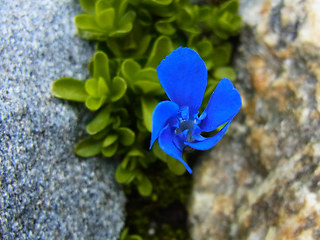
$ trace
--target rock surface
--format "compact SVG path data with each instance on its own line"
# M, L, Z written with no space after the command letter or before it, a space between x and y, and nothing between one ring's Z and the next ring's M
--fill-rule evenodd
M73 18L81 9L73 0L41 0L17 1L2 0L0 6L0 153L0 239L117 239L124 222L124 196L118 185L114 182L114 164L109 162L96 159L82 160L75 157L73 150L75 142L79 137L81 113L75 104L73 105L52 97L50 90L52 82L59 77L69 76L85 80L88 73L86 66L93 53L93 47L86 41L81 40L76 36Z
M241 41L235 63L238 74L236 85L242 94L243 106L240 114L233 122L227 136L209 153L204 156L195 173L195 183L190 204L190 220L192 236L194 240L223 239L275 240L279 239L294 240L305 239L320 239L320 40L320 3L316 0L240 0L241 7L240 12L244 22L244 28L241 34Z

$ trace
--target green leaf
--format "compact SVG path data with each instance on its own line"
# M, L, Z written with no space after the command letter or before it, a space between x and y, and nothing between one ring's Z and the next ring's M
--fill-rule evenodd
M94 17L95 16L93 16L86 14L80 14L75 17L75 22L76 26L80 29L87 30L96 31L98 32L102 30L99 28L97 23Z
M120 26L120 27L113 31L109 34L109 37L117 38L122 37L131 31L133 27L132 23L127 23Z
M149 196L152 192L152 184L148 177L144 176L141 178L142 179L138 181L137 186L139 193L143 196Z
M235 81L236 77L236 73L234 69L231 67L220 67L215 70L213 75L214 77L215 78L219 80L223 78L227 78L231 80L231 81Z
M81 6L84 11L91 14L94 14L95 10L95 6L96 0L79 0Z
M231 13L236 14L238 13L239 5L239 4L238 0L229 0L231 1L227 1L222 4L221 3L220 10L220 11L225 12L226 12L226 11Z
M145 9L139 9L138 12L138 17L137 19L142 26L150 26L152 23L152 17L150 13Z
M116 180L120 183L123 183L128 184L133 181L136 176L137 171L135 170L129 170L123 167L121 163L117 168L115 175Z
M90 96L98 98L99 97L98 88L98 80L94 78L92 78L88 79L85 83L85 89L86 91Z
M110 94L109 87L107 85L105 80L101 77L99 77L98 82L98 92L97 92L99 97L104 97L108 98L108 97Z
M122 16L119 22L119 24L116 29L109 34L110 37L121 37L125 35L131 31L133 27L133 22L135 18L136 15L134 11L128 11L127 13Z
M81 157L89 157L94 156L100 153L102 145L102 142L98 140L94 140L92 137L88 137L80 141L76 144L75 151L76 154Z
M148 80L139 80L134 83L134 86L138 89L144 94L155 95L161 95L165 93L159 82L152 82Z
M106 97L103 97L97 98L89 96L86 100L85 105L86 103L86 107L92 111L96 111L97 110L105 103L106 99Z
M110 124L112 123L112 121L110 117L110 107L106 107L102 109L91 122L87 125L86 130L90 135L96 134L97 133L101 131Z
M141 67L140 66L137 62L132 59L127 59L122 63L121 68L121 72L125 79L129 80L132 83L135 78L136 74L140 71Z
M106 127L112 122L110 116L110 108L108 107L106 107L102 109L92 121L88 124L86 128L87 132L91 135L95 134L101 131Z
M109 32L113 29L114 25L115 16L115 12L114 8L109 8L104 10L96 16L96 20L100 28L104 29L104 31Z
M54 96L60 98L75 101L81 102L85 102L88 96L85 90L85 83L82 81L76 79L70 78L62 78L57 80L52 84L52 86L51 91Z
M158 78L157 74L156 69L152 68L148 67L150 68L145 68L139 71L135 78L137 79L135 80L151 80L149 81L160 83L158 79Z
M172 18L157 21L155 25L157 31L162 34L167 35L171 35L175 33L176 31L177 30L173 27L172 23L175 19L175 17L170 17Z
M166 6L172 3L173 0L144 0L146 3L151 4Z
M134 148L132 148L126 156L127 157L138 157L143 158L144 156L143 152L138 149Z
M211 12L212 14L212 9L211 7L207 5L202 5L204 6L200 6L199 11L198 17L198 21L201 22L207 21L210 16Z
M117 134L109 134L104 140L102 145L104 148L108 147L117 141L119 137Z
M127 234L128 236L129 228L125 227L127 228L124 228L120 236L120 240L126 240Z
M101 51L97 51L99 52L96 52L93 58L94 62L94 75L93 73L94 78L99 79L97 78L101 77L105 80L107 85L109 85L110 79L109 63L109 59L107 55L103 52Z
M131 129L123 127L122 127L117 130L119 135L119 140L121 144L125 146L129 146L133 144L135 139L135 134Z
M152 67L156 68L164 58L172 52L173 48L172 44L171 39L166 36L162 36L158 37L154 44L150 55L146 64L146 67Z
M111 101L115 102L116 101L117 101L123 97L126 91L127 87L126 81L122 78L118 76L117 76L113 78L112 90Z
M103 11L106 9L111 7L110 1L104 0L98 0L95 5L95 14L98 15Z
M232 48L231 44L227 42L227 43L221 45L213 48L213 51L211 55L211 60L213 61L214 67L224 66L228 64L230 60Z
M118 107L112 106L112 112L114 113L122 119L128 119L129 115L127 109L123 107Z
M112 128L114 129L118 129L119 128L121 124L121 120L119 116L116 116L115 118L114 116Z
M202 58L206 58L207 57L212 53L213 49L213 47L210 41L206 39L203 40L199 42L195 45L197 50L197 51Z
M118 142L116 142L111 145L107 147L103 147L101 150L101 153L106 157L111 157L115 155L117 151L118 147Z
M146 128L149 132L151 132L152 126L152 117L153 111L156 106L158 103L158 101L152 98L142 97L141 98L141 104L143 116L143 121Z
M115 4L115 8L119 11L117 12L119 16L124 16L125 12L127 8L128 2L128 0L122 0L120 1L115 1L116 5ZM133 22L133 19L132 20Z
M130 235L125 239L128 240L143 240L143 238L141 236L137 235Z

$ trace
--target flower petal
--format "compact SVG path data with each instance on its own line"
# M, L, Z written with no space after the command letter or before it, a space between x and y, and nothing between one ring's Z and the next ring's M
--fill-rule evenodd
M193 124L192 137L193 135L194 140L198 141L202 141L206 139L206 138L201 135L202 130L197 124Z
M173 102L171 101L163 101L159 103L158 103L153 112L152 117L152 130L151 135L150 150L154 142L158 137L161 131L165 126L170 118L178 114L179 106Z
M173 51L158 65L157 70L158 77L162 86L170 100L171 100L177 104L181 107L185 106L189 106L190 114L196 113L202 102L203 96L206 88L207 82L207 70L204 62L198 54L193 50L189 48L183 47L185 48L180 47Z
M160 134L159 139L159 145L162 150L170 156L180 161L191 175L192 171L190 167L188 165L182 158L182 150L179 150L174 143L173 140L175 136L174 130L168 125L164 128L163 128Z
M207 106L203 113L208 115L204 118L200 124L201 131L209 132L214 130L223 124L231 120L239 111L241 107L241 98L239 92L234 87L231 81L226 78L221 79L212 95L211 96Z
M230 120L217 134L212 137L206 139L202 141L195 142L189 143L191 142L185 142L185 144L195 149L200 150L207 150L211 148L217 144L221 139L226 132L232 120Z

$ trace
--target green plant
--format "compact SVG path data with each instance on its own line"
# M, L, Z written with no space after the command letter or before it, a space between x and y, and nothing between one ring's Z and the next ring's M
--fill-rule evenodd
M142 196L151 196L153 185L148 174L148 167L158 159L166 163L171 171L178 175L184 174L185 169L181 163L160 151L158 145L153 146L152 152L148 150L150 137L152 112L157 103L167 98L159 82L155 68L170 52L180 46L187 46L195 49L204 60L209 71L208 85L203 102L210 96L220 78L225 76L235 81L235 72L229 65L232 50L232 46L228 39L238 33L242 21L237 14L239 4L237 0L226 1L220 5L198 5L186 0L79 0L85 13L76 16L75 21L79 36L86 39L98 41L96 45L97 50L88 66L91 77L84 81L71 78L62 78L55 81L52 86L52 92L54 96L71 101L83 102L90 111L96 112L94 119L87 125L86 129L88 136L77 144L75 150L76 154L82 157L88 157L100 154L106 157L121 155L122 159L116 171L116 179L121 183L135 185Z

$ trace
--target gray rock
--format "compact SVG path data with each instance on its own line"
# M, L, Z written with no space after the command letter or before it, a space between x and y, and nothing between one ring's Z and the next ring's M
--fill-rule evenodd
M278 0L241 0L240 12L244 21L244 27L241 36L241 42L236 58L235 64L238 74L236 86L241 92L243 103L241 113L232 124L227 136L209 153L205 155L195 174L195 183L190 206L190 217L193 239L248 239L252 240L295 239L320 239L320 77L320 6L317 0L294 1Z
M0 6L0 161L0 239L117 239L124 222L124 207L125 199L123 193L114 180L114 163L97 159L83 160L76 157L73 152L75 141L79 139L82 114L80 105L68 103L53 97L50 92L52 82L57 78L68 76L84 80L88 75L87 64L93 53L93 46L76 36L73 18L81 9L73 0L21 1L2 0Z

